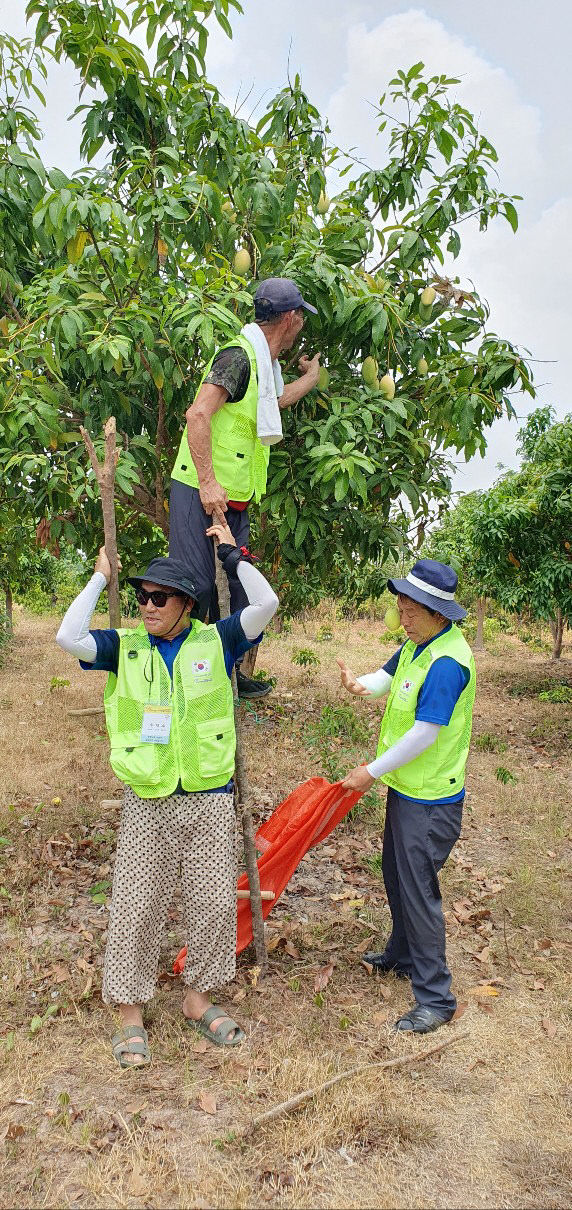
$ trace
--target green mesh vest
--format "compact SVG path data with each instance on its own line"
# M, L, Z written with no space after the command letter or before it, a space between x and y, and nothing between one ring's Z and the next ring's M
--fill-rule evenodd
M209 790L226 784L234 774L235 732L232 688L225 666L222 643L216 627L193 620L191 631L174 659L172 685L168 670L158 650L152 647L143 623L135 629L118 629L120 639L118 672L109 674L104 696L106 720L111 745L110 762L116 776L143 798L165 797L174 793L180 781L184 790L192 792ZM170 706L172 713L170 737L167 744L145 742L140 739L145 705Z
M257 419L258 393L256 359L252 346L245 338L238 336L221 348L241 346L248 355L250 363L250 377L247 390L242 400L226 404L213 415L211 425L213 471L216 479L225 490L230 500L249 501L253 495L257 502L263 497L266 487L269 458L269 447L262 445L257 436ZM199 485L198 475L190 453L187 432L185 427L171 477L196 489ZM207 366L200 384L199 390L213 365L214 357Z
M449 725L440 727L437 739L428 749L406 765L382 776L381 780L400 794L429 801L450 797L462 790L472 727L472 713L476 686L475 663L469 646L458 628L454 626L431 642L413 662L416 644L409 640L404 644L393 680L381 726L377 755L381 755L401 738L414 724L417 699L430 667L439 657L450 656L470 671L470 680L456 703Z

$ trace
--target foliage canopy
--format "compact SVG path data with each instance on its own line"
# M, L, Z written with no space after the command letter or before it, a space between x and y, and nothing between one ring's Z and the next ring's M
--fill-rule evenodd
M168 480L185 414L207 358L249 319L256 280L271 275L293 276L320 313L305 329L306 351L319 349L330 372L329 388L311 395L285 418L285 441L272 454L270 482L256 538L282 589L309 572L322 587L330 587L338 560L398 557L412 519L427 517L433 501L443 508L450 490L448 454L484 451L486 430L501 412L514 414L509 394L516 388L532 392L529 370L517 348L487 330L487 303L446 276L445 257L459 254L462 224L472 218L484 229L499 214L517 229L515 203L491 182L496 153L467 110L452 99L453 78L424 76L422 63L399 73L377 103L384 166L366 166L332 144L328 127L295 78L273 98L256 126L231 109L205 76L209 21L216 20L231 37L230 10L241 11L237 0L129 0L123 10L112 0L31 0L27 11L36 35L20 42L3 35L0 41L0 222L3 246L0 274L0 459L4 497L89 554L99 545L100 526L93 475L87 471L79 425L98 435L107 416L115 414L123 448L117 475L124 566L140 557L143 544L160 550L168 530ZM52 59L72 61L80 81L83 165L71 178L38 157L39 125L34 112ZM397 390L391 401L361 379L361 361L368 355L395 378ZM327 173L340 188L326 215L317 212ZM253 276L240 277L232 268L236 249L249 250ZM420 301L429 282L437 293L432 306Z

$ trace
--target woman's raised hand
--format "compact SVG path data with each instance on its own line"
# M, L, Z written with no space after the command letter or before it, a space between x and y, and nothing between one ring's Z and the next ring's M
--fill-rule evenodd
M352 670L348 668L342 659L337 658L336 661L341 671L341 682L344 688L354 695L364 696L371 695L369 689L359 683Z

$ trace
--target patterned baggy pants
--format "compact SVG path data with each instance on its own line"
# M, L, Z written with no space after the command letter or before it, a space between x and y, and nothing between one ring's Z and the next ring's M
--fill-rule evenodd
M134 1004L149 1001L154 993L162 934L179 872L188 954L183 975L184 983L203 993L234 978L236 961L237 860L235 811L232 793L195 793L156 799L142 799L126 787L114 871L109 929L104 962L103 999L106 1003Z

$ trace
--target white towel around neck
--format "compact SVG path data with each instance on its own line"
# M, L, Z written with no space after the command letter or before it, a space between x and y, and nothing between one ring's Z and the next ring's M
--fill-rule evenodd
M283 436L281 417L278 401L284 390L284 382L278 359L272 360L267 340L260 326L255 323L249 323L242 328L241 335L248 340L254 351L256 359L258 388L257 427L257 435L262 445L272 445L282 440Z

